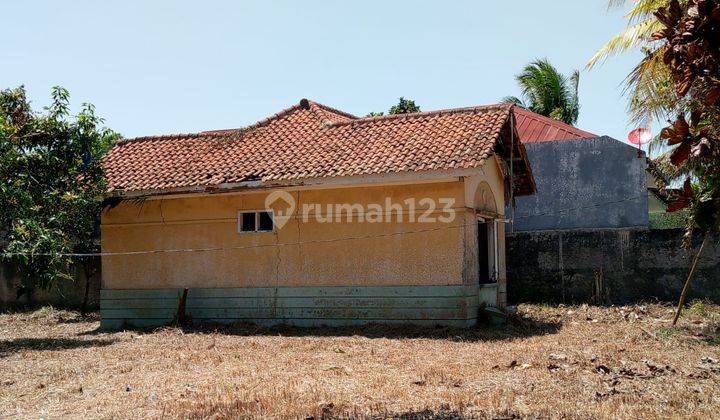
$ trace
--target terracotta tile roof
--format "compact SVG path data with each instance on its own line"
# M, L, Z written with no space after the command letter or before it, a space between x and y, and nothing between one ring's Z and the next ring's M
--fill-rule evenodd
M506 141L512 107L506 104L379 117L360 118L308 100L303 100L298 104L246 128L138 138L120 141L107 155L104 162L109 185L114 190L155 193L186 188L214 188L221 185L252 181L274 182L317 178L477 168ZM516 142L516 173L521 174L525 163L526 190L534 191L532 179L522 145Z
M595 138L599 136L589 132L581 130L573 126L560 121L537 114L520 107L516 107L514 111L516 120L516 127L520 140L524 143L531 143L560 140L575 140L585 138Z

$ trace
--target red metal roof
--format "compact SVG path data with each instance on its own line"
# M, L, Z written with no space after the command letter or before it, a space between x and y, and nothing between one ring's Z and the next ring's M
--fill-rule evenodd
M531 143L560 140L574 140L586 138L594 138L599 136L577 128L573 126L557 120L537 114L520 107L515 107L514 111L516 119L516 128L520 140L524 143Z

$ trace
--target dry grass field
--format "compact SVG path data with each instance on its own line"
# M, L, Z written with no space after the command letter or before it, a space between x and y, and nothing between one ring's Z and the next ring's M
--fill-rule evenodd
M720 307L696 302L681 320L678 329L668 328L673 308L657 304L627 307L559 307L521 305L509 325L465 330L372 327L340 329L259 329L249 325L224 328L164 328L151 331L97 332L98 318L83 319L76 313L45 308L34 312L0 314L0 418L234 418L263 417L296 418L368 417L377 418L497 418L540 417L593 418L716 417L720 411Z

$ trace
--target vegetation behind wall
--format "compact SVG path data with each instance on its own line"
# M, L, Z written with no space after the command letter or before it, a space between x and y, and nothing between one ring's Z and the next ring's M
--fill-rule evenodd
M0 310L45 305L51 305L58 308L80 308L84 297L86 284L85 279L85 272L82 266L75 266L73 280L59 280L49 289L36 288L31 290L22 290L23 282L18 278L16 269L10 262L5 262L0 265ZM98 256L90 263L93 267L88 296L89 308L94 309L98 307L99 303L100 277L100 260Z

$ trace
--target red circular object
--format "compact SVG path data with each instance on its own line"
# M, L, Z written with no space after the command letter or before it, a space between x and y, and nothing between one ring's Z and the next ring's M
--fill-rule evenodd
M628 141L633 144L640 145L648 143L652 138L652 131L648 128L638 128L628 133Z

